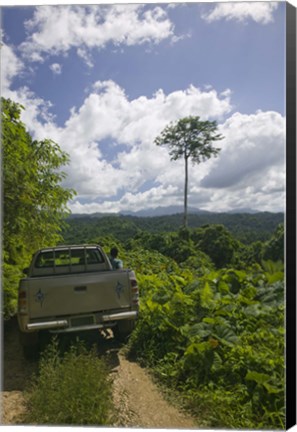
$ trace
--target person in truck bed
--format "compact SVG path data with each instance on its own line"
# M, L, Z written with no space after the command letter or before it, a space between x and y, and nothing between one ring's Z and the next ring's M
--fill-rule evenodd
M118 254L118 250L116 247L112 247L110 251L110 261L114 270L118 269L122 269L123 267L123 263L121 259L117 258Z

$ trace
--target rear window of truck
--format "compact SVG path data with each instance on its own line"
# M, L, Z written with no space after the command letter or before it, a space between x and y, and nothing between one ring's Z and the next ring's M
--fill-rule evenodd
M93 248L88 248L84 249L74 249L56 250L40 252L35 261L35 268L51 268L55 267L76 266L95 264L100 264L104 263L104 259L102 254L100 250Z

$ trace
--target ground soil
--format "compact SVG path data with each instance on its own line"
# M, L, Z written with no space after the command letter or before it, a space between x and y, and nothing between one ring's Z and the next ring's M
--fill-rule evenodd
M113 337L111 332L99 337L98 348L98 353L106 359L110 367L110 372L113 378L114 400L116 419L110 426L115 427L124 427L184 429L194 429L198 426L191 417L168 402L147 371L135 362L127 359L124 353L124 348ZM17 323L14 319L3 326L2 363L1 420L1 425L9 425L22 424L22 417L26 409L24 398L24 392L29 386L33 374L37 372L38 361L29 361L24 359L18 337Z

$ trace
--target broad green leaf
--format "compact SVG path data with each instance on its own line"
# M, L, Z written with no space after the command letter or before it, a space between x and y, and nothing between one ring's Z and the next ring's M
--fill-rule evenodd
M255 371L250 371L246 374L245 378L246 380L250 380L254 381L258 384L263 384L270 380L270 376L266 374L262 373L259 373Z
M213 297L213 293L211 288L208 282L206 281L203 288L201 292L201 304L202 306L207 308L208 307L212 304Z

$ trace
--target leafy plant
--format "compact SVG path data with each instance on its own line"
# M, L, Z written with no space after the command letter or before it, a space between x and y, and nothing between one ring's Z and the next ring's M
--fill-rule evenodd
M179 391L187 401L189 406L208 427L241 428L283 428L284 422L284 278L280 264L264 263L265 269L258 266L243 270L234 268L207 271L201 277L192 272L192 278L186 273L181 277L185 269L175 266L170 273L149 274L148 269L149 265L142 253L146 276L139 267L139 281L141 289L141 311L138 325L129 343L130 350L143 364L152 367L159 379Z
M87 351L81 342L74 345L62 356L58 347L58 342L55 338L42 355L39 367L39 374L35 379L34 383L26 395L28 413L25 421L30 424L49 425L106 425L110 423L112 404L112 386L105 363L98 357L95 351Z
M6 318L15 312L16 276L22 268L29 264L32 254L40 247L56 243L61 237L60 233L67 211L67 202L74 196L74 191L62 187L61 182L66 176L60 168L68 163L69 157L57 144L48 139L40 141L33 140L21 120L22 106L8 99L1 98L2 106L1 116L2 124L1 134L2 142L3 181L3 234L4 266L3 278L5 286L4 307L4 317Z

